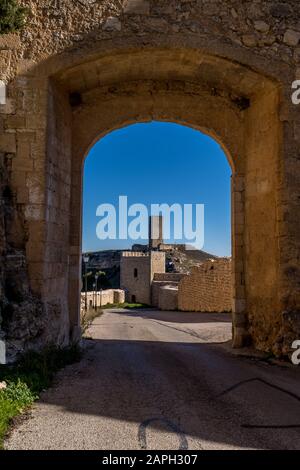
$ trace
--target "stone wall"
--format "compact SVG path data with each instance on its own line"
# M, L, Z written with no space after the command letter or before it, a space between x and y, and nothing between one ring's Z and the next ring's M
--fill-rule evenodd
M155 273L152 283L151 290L151 305L154 307L159 307L160 303L159 304L159 300L161 288L167 286L171 286L175 288L178 287L178 282L186 276L184 274L176 273Z
M167 311L174 311L178 310L178 286L174 286L166 285L168 286L164 286L160 287L159 292L159 299L158 306L160 310Z
M120 287L126 292L126 302L138 302L150 305L150 258L149 254L137 252L124 252L121 257L120 270Z
M160 289L165 286L169 286L178 287L178 283L179 282L175 281L174 282L166 280L167 281L153 281L151 287L151 306L154 307L159 307L159 301Z
M233 343L236 348L250 341L258 348L280 355L290 353L292 340L300 338L300 243L300 161L299 157L300 125L299 107L291 103L292 82L300 76L300 14L298 1L252 0L171 0L103 0L20 0L31 10L26 27L21 32L0 36L0 77L7 85L7 103L0 106L0 154L5 168L9 168L6 194L12 194L11 214L1 218L1 234L7 231L7 218L18 224L11 238L13 242L23 241L17 248L10 248L14 243L4 241L3 256L16 249L25 257L24 266L25 291L37 301L43 332L32 333L21 321L39 325L39 321L32 321L32 309L28 308L18 321L23 335L22 343L32 343L34 335L43 344L50 340L57 343L72 340L79 325L81 242L82 173L84 158L94 142L111 131L130 124L155 120L177 122L207 133L222 145L232 169L233 297ZM27 298L22 288L22 300Z
M97 307L101 307L105 306L109 304L121 304L125 302L125 292L120 289L108 289L102 290L97 292L96 294L92 292L87 292L87 302L89 308L95 306L96 302ZM84 309L85 303L85 293L81 293L81 308Z
M0 339L6 342L7 362L14 360L19 354L29 348L40 348L49 333L47 329L48 319L40 299L34 296L30 289L25 247L27 235L23 212L18 205L10 186L10 178L12 162L12 156L8 153L0 153L0 271Z
M153 281L170 282L180 282L185 276L185 274L179 273L160 273L156 272L154 275Z
M157 275L162 274L160 275L165 275L166 265L166 258L165 253L158 251L151 251L150 254L151 271L150 274L150 286L151 286L154 276Z
M151 293L151 287L153 278L156 273L165 273L165 254L155 251L151 251L147 253L141 252L123 252L121 258L120 270L121 288L125 290L126 294L126 300L129 302L134 302L134 298L137 303L143 303L150 306L152 302Z
M178 291L178 306L180 311L211 312L232 312L232 263L230 259L220 259L206 262L200 266L193 268L192 273L180 281Z

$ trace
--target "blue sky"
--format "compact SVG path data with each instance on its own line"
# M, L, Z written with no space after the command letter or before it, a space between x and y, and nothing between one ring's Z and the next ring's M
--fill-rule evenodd
M96 233L96 227L101 218L95 214L99 204L108 203L113 204L118 211L119 196L128 196L128 204L142 203L149 207L154 203L181 204L205 204L205 236L204 251L221 256L231 256L230 200L230 182L231 170L223 150L213 139L193 129L171 123L152 122L152 123L132 125L112 132L96 143L86 158L84 172L83 217L83 251L92 251L128 248L137 241L127 240L98 240ZM183 237L182 242L187 241ZM140 243L146 243L143 239Z

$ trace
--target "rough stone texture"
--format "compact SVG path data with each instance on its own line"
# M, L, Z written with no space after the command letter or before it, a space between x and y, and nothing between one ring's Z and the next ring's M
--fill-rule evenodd
M107 289L96 292L98 293L96 294L93 292L87 292L87 299L88 307L95 307L95 301L97 306L98 307L105 306L109 304L123 304L125 301L125 292L120 289ZM81 305L83 309L85 305L85 293L81 293Z
M289 46L297 46L299 42L300 38L300 31L296 31L289 29L285 32L283 40L285 44L286 44Z
M126 301L136 303L142 303L150 306L152 302L151 293L151 289L153 278L156 273L165 273L165 253L157 251L150 251L149 253L137 252L123 252L122 254L120 268L121 288L125 290L126 296Z
M178 287L178 282L164 281L154 281L152 282L151 291L151 306L154 307L159 307L159 299L160 291L161 287L170 285L176 287Z
M104 30L107 31L121 31L122 26L120 21L118 18L112 17L108 17L103 27Z
M163 242L163 216L161 215L159 216L150 216L149 219L149 249L152 250L158 249Z
M119 289L115 289L114 292L113 299L113 303L117 304L121 304L125 302L125 292L123 290Z
M5 339L7 355L7 360L11 361L15 359L19 352L23 352L28 347L32 348L41 346L42 337L46 332L45 325L47 321L41 302L32 295L28 282L27 267L25 252L25 240L24 219L22 212L17 210L16 201L10 189L9 182L12 161L12 155L1 153L0 158L0 192L1 196L0 203L0 339Z
M178 287L176 286L172 286L168 285L166 286L160 287L159 292L159 309L165 311L174 311L178 310Z
M149 15L150 11L150 5L149 1L145 0L125 0L124 5L124 13L127 14L134 14Z
M0 106L0 151L3 156L1 168L11 161L8 185L15 202L11 207L15 219L21 218L20 226L13 232L12 239L24 240L22 250L26 257L24 273L42 319L45 341L63 342L75 337L79 326L82 174L83 160L92 144L107 133L128 124L153 120L172 121L204 131L216 139L224 148L232 168L233 287L234 307L233 344L238 347L250 339L257 348L285 355L291 348L291 339L299 339L300 291L300 222L299 109L291 103L291 85L300 67L299 25L300 14L298 1L250 1L226 0L168 1L130 2L134 7L115 0L93 1L57 0L23 0L31 10L26 28L18 34L0 36L0 79L8 84L7 104ZM7 243L1 242L3 257L8 249ZM6 224L2 217L2 234ZM30 323L31 309L27 313Z
M151 287L151 305L154 307L160 307L160 302L159 300L160 296L161 288L165 286L169 286L175 288L177 288L180 281L182 279L186 276L180 273L155 273L153 279Z
M154 275L153 281L157 281L170 282L179 283L185 276L185 274L179 273L162 273L156 272Z
M193 312L212 312L219 313L232 311L232 264L231 259L221 258L217 260L208 261L199 267L194 268L190 276L186 276L180 281L178 291L178 304L179 310Z
M254 26L257 31L261 33L266 33L268 32L270 28L269 24L268 24L264 21L259 20L254 22Z

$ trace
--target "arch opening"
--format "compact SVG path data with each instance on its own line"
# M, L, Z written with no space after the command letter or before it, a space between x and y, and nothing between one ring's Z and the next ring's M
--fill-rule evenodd
M88 252L90 281L88 290L93 292L97 283L92 280L104 269L105 280L100 283L107 288L106 303L113 304L108 294L113 289L122 289L127 302L147 305L161 310L174 309L184 312L225 313L232 312L233 299L231 249L231 167L220 145L207 135L189 127L169 122L153 122L127 126L109 133L98 141L90 150L84 164L83 207L83 259ZM173 286L169 298L167 290L160 291L169 282ZM82 289L82 306L86 294ZM197 287L192 292L190 286L196 283ZM227 318L223 325L228 329ZM164 304L160 299L164 294ZM210 274L214 267L214 276ZM85 265L82 282L86 271ZM95 292L93 298L98 299Z
M65 336L79 334L79 296L74 298L73 292L79 292L81 256L81 217L83 161L88 151L95 142L112 131L136 122L169 121L204 131L222 143L233 169L232 186L232 224L233 244L232 248L234 296L233 314L234 346L240 346L250 341L261 349L269 348L279 333L282 307L279 298L280 269L279 262L277 197L280 184L281 125L278 113L279 91L277 83L242 65L195 50L154 48L142 50L138 49L99 56L58 72L51 77L48 103L47 172L46 203L48 214L45 224L46 240L42 246L52 254L47 266L37 266L34 240L35 232L34 223L28 223L29 241L27 245L29 266L33 274L38 269L42 270L43 286L31 276L33 289L42 295L46 305L57 304ZM78 93L81 99L70 103L71 93ZM53 254L54 241L62 256ZM59 234L55 225L65 226L63 233ZM61 271L59 275L51 276L57 265ZM58 198L63 202L59 210L54 203ZM86 79L88 70L91 71L90 81Z

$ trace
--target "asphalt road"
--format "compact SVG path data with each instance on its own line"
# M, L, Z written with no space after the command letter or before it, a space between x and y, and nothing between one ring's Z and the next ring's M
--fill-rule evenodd
M103 449L107 450L140 449L300 449L300 367L284 367L232 354L226 342L230 339L231 329L230 318L224 315L147 311L124 311L110 310L94 321L89 333L93 339L85 341L86 352L82 361L61 371L53 387L44 393L31 412L30 417L14 429L6 444L6 449Z

